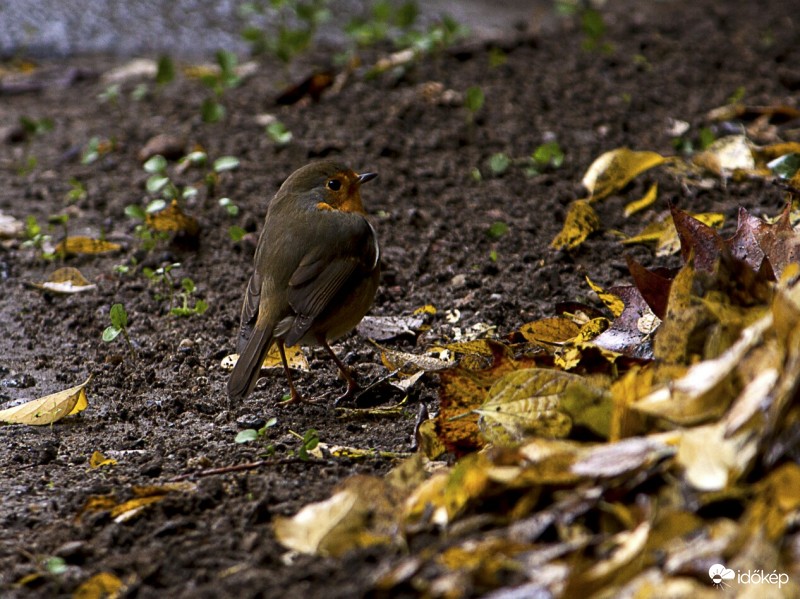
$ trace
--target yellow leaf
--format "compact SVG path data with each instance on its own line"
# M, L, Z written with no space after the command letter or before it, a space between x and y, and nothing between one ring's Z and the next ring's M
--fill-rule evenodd
M413 315L435 315L437 312L436 308L432 305L428 304L428 305L423 306L414 310Z
M518 442L528 436L555 438L565 437L571 429L572 422L568 415L558 409L567 386L580 381L581 377L556 370L531 368L511 372L503 376L494 383L489 391L487 401L475 412L480 415L479 426L483 435L493 442L503 444Z
M567 214L565 218L565 222L561 230L551 243L551 247L555 249L574 249L583 243L590 234L600 229L601 225L599 217L594 209L591 205L588 200L576 200L569 205Z
M365 476L355 476L344 482L344 487L327 500L305 506L292 518L276 517L274 521L274 533L279 542L288 548L303 553L338 557L352 549L390 542L392 538L392 527L396 518L397 505L399 501L390 485L380 478Z
M117 460L110 458L106 458L102 453L98 451L94 451L91 456L89 462L90 468L94 469L102 466L106 466L117 465Z
M520 326L519 332L528 342L541 344L550 349L554 349L553 346L559 346L576 336L581 330L575 322L562 316L540 319Z
M677 230L671 217L648 224L642 232L638 235L622 240L622 244L656 243L656 256L668 256L680 252L680 241ZM700 213L689 215L697 220L710 227L720 228L724 222L724 215L719 213Z
M31 283L33 287L57 294L73 294L96 289L96 285L89 282L76 267L64 267L58 269L51 274L47 281L40 283Z
M151 214L146 214L146 223L149 228L155 231L184 233L192 237L196 236L199 231L199 222L193 217L185 214L180 207L177 201L173 200L167 208Z
M116 576L108 572L100 572L82 583L72 594L72 599L114 599L120 596L124 586L123 582Z
M628 217L651 206L656 201L658 188L657 183L653 183L651 186L642 198L629 203L625 207L623 213L625 217Z
M70 236L56 245L55 252L59 254L98 254L111 252L120 250L121 246L119 244L97 239L81 236Z
M54 423L68 415L72 415L84 410L88 405L85 388L91 379L91 375L85 382L80 385L0 411L0 421L12 424L47 425Z
M585 174L582 183L589 192L591 201L602 199L621 189L637 176L649 169L664 163L667 159L658 153L647 151L638 152L623 147L604 153L594 161Z
M440 439L436 427L436 420L430 419L421 423L416 432L416 441L419 449L428 459L432 460L436 459L446 452L446 448Z

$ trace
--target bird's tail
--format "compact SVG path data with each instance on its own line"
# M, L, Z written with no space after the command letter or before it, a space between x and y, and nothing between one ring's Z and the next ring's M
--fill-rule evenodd
M229 400L241 400L247 397L252 391L260 377L261 366L268 352L273 340L273 326L261 326L258 322L253 329L249 340L240 355L230 376L227 387Z

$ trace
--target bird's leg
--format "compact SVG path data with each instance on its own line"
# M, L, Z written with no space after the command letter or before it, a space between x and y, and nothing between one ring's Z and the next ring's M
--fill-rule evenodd
M284 343L283 339L279 338L276 341L281 358L285 375L290 389L291 397L287 403L291 404L303 402L303 398L295 388L285 352Z
M355 393L361 388L352 375L350 371L331 348L324 336L320 336L318 339L319 343L324 347L331 356L345 379L347 383L347 389L345 393L337 398L334 403L337 405L341 402L348 400Z

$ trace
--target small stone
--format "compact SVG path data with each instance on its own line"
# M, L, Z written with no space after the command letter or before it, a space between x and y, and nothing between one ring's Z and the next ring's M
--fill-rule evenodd
M185 150L186 142L181 138L167 134L159 134L149 139L146 143L140 150L138 154L138 159L143 163L153 156L160 155L169 160L176 160L185 155Z
M466 286L466 275L462 274L459 274L454 276L451 280L451 284L454 288L458 288Z
M264 418L254 414L244 414L236 419L237 426L241 429L253 429L257 430L262 428L266 425L266 421Z

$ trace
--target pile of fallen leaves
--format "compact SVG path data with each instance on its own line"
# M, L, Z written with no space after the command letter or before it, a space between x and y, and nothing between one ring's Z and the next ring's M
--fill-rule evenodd
M693 216L672 206L656 232L626 242L656 242L663 253L681 251L683 267L651 270L629 259L632 284L605 289L587 280L606 306L605 312L578 303L563 307L556 316L527 324L502 339L472 338L433 348L423 356L383 350L384 364L406 380L436 371L440 384L440 412L417 427L418 452L384 477L357 476L345 482L327 501L307 506L292 518L275 519L275 535L289 550L334 556L372 545L394 546L399 557L391 568L376 572L371 586L377 596L409 592L435 597L464 597L514 587L517 596L610 597L717 597L715 586L735 587L740 596L797 596L800 592L800 473L798 445L800 431L800 238L792 226L799 179L796 174L787 184L789 203L771 223L741 209L735 235L722 238L715 215ZM583 179L591 197L574 203L554 247L574 248L601 225L591 204L621 189L643 171L661 165L678 168L676 159L622 149L602 155ZM770 175L758 157L798 151L791 145L764 150L737 139L724 140L679 168L706 169L721 177ZM629 207L631 214L656 200L653 189Z

